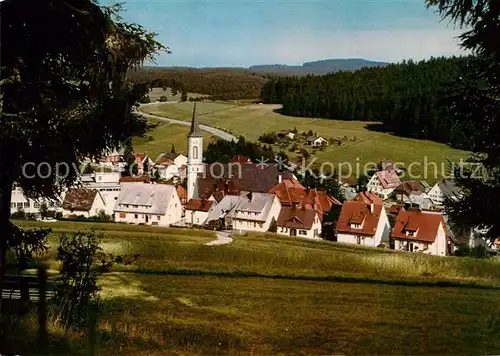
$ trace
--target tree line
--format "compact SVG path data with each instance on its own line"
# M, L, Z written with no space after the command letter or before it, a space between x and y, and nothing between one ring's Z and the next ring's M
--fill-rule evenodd
M128 78L135 83L146 83L151 87L171 88L176 91L198 93L207 95L213 100L255 99L259 97L262 87L267 81L267 75L263 73L255 73L244 69L232 68L233 69L217 68L198 69L190 68L165 68L143 67L128 73Z
M464 135L467 129L462 124L453 119L449 112L448 98L453 87L468 63L469 57L455 57L449 58L441 57L419 62L408 61L379 68L366 68L353 72L341 72L320 76L292 77L271 78L263 87L261 93L261 102L268 103L283 104L282 113L286 115L310 117L321 117L330 119L372 121L384 123L380 129L403 136L447 143L453 146L465 148Z

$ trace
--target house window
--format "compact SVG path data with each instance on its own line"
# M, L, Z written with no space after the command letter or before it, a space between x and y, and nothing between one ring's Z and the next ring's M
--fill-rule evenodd
M24 204L24 208L29 208L30 207L30 203L29 202L25 202Z
M11 208L15 208L16 207L16 203L11 203Z
M134 218L137 219L138 219L138 214L134 214Z
M314 237L318 237L319 236L318 229L314 229Z
M307 235L307 231L305 230L299 230L299 235Z
M195 146L193 148L193 159L198 159L198 148L199 147Z
M198 219L197 217L196 222L199 223L199 218Z
M23 203L17 203L17 207L18 209L22 209L23 207Z
M157 220L160 221L161 220L161 216L157 216Z
M356 229L360 229L361 227L361 225L359 224L351 224L351 228Z
M126 218L126 213L122 212L120 212L119 217L122 218Z
M361 243L361 237L359 236L357 236L357 244L360 245Z

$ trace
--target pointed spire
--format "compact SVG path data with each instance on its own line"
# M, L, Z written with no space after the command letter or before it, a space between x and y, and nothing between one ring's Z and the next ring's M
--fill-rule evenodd
M191 128L188 134L188 137L202 137L202 135L199 126L198 120L196 114L196 101L194 104L192 119Z

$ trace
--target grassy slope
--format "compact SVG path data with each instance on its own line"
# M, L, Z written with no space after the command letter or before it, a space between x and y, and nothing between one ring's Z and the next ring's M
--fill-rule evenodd
M443 281L500 285L500 263L496 260L482 260L420 256L383 250L345 246L333 243L254 235L236 238L232 245L213 247L202 245L213 238L213 233L206 231L167 229L117 224L62 223L44 224L55 229L50 244L55 245L57 233L93 227L102 231L106 237L105 250L117 254L142 254L135 266L117 266L101 278L103 307L100 323L101 338L99 345L100 355L229 354L251 354L260 355L295 354L299 355L340 353L353 354L480 354L495 352L500 346L498 332L500 313L497 303L500 292L496 289L456 287L403 286L410 281L432 282ZM67 346L61 341L58 348L62 353L76 354L83 348L81 335L70 334L65 338L56 326L51 329L53 339L70 340ZM25 226L39 226L39 222L19 222ZM401 285L379 283L388 280ZM341 282L350 279L350 283Z
M433 166L429 164L427 170L424 162L437 162L439 170L438 177L441 177L441 165L446 166L447 160L455 161L467 157L467 153L462 151L453 149L445 145L429 141L404 138L385 133L367 130L366 126L375 123L369 122L326 120L320 119L288 117L274 112L276 105L239 105L227 103L198 103L197 110L200 122L231 131L236 135L240 134L251 140L257 140L261 133L296 127L300 131L307 131L311 130L326 137L342 137L346 136L350 139L355 137L357 141L348 141L345 146L330 146L323 152L317 151L318 162L332 162L336 168L341 162L351 162L354 171L358 162L363 166L366 162L377 162L384 158L389 158L395 161L404 163L406 167L412 162L420 162L420 166L413 164L412 169L415 174L420 174L423 179L426 171L428 181L434 181ZM144 108L145 112L176 119L189 120L191 116L192 103L180 103L176 104L161 104Z
M169 88L165 91L161 88L152 88L152 89L149 94L150 99L152 102L158 100L161 96L165 96L167 97L167 101L180 101L181 97L181 92L178 92L177 95L173 96L170 88ZM187 93L188 97L188 98L195 97L206 96L206 95L194 93Z
M170 152L173 144L177 153L187 154L187 135L190 128L186 126L158 121L154 120L149 121L160 125L154 130L147 133L145 137L138 138L134 138L134 147L137 152L147 152L150 157L154 160L161 152ZM203 131L204 145L207 146L209 141L213 136Z

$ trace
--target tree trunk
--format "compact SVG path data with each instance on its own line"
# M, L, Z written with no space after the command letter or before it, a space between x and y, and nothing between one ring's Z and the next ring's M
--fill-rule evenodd
M2 302L1 295L3 291L4 279L6 271L6 263L7 241L8 235L10 228L9 224L10 222L10 216L11 194L13 184L12 177L7 166L6 168L1 162L5 162L6 158L2 157L2 153L5 153L2 148L2 144L0 141L0 320L2 316Z

